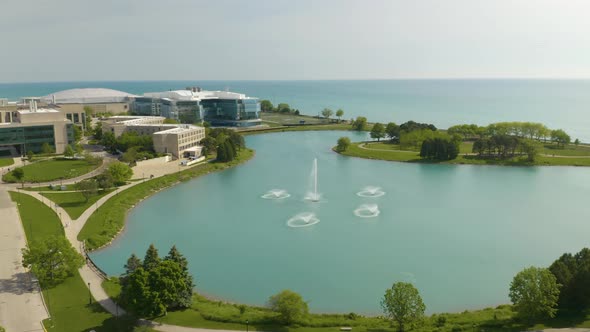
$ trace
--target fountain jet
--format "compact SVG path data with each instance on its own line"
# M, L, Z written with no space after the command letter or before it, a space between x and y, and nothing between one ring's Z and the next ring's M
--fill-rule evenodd
M319 201L321 196L318 192L318 177L317 158L314 158L311 175L310 176L310 189L305 197L305 199L313 202L317 202Z

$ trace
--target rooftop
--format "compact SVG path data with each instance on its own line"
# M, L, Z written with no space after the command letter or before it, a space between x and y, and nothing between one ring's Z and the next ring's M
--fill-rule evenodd
M17 112L22 114L26 114L45 113L59 113L59 111L54 109L42 108L37 108L37 110L36 111L26 110L18 110Z
M125 102L131 97L135 97L135 95L125 92L111 89L101 88L80 88L76 89L72 89L60 91L50 94L40 98L43 102L51 103L55 98L55 103L60 103L64 104L71 103L112 103Z
M156 98L173 100L180 101L194 101L210 99L256 99L254 98L248 97L244 94L226 91L190 90L175 90L171 91L157 92L152 92L144 93L144 97Z
M203 128L198 126L190 125L173 125L176 127L170 129L164 130L154 133L154 135L167 134L182 133L200 128Z

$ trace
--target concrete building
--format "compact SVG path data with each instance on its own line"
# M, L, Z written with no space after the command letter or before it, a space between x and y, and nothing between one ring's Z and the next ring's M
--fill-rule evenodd
M197 158L200 154L199 142L205 137L205 128L186 124L164 124L165 117L156 116L113 116L103 121L103 132L112 132L116 138L126 132L134 132L140 135L151 135L153 140L154 150L159 153L171 153L175 158L180 158L189 156Z
M71 116L74 123L78 122L73 117L77 114L85 113L84 107L88 107L92 109L93 114L102 113L120 114L128 112L131 104L135 95L120 91L102 88L82 88L76 89L65 90L53 93L40 98L40 101L49 105L57 105L61 111Z
M42 146L46 143L54 149L58 153L63 153L67 145L72 144L74 140L73 123L57 110L46 108L37 108L36 102L32 102L29 110L17 110L12 113L11 122L4 122L0 123L0 149L7 150L11 150L13 154L24 155L29 151L37 153L42 152Z
M184 90L145 93L142 97L135 97L131 110L133 114L139 115L160 116L177 120L182 123L197 123L205 120L215 126L235 126L242 127L253 126L261 124L260 115L260 105L257 98L248 97L244 94L225 91L206 91L196 87L192 87Z

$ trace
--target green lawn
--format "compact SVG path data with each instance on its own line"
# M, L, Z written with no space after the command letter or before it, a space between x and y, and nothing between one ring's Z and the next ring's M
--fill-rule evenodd
M86 198L80 192L48 193L41 193L41 194L60 206L67 212L71 219L75 220L79 218L82 213L98 200L114 190L104 190L92 196L86 202Z
M366 149L361 148L358 143L353 143L347 150L341 153L342 155L358 157L369 159L374 159L392 161L396 161L417 162L421 160L418 152L410 151L412 152L402 151L386 151ZM373 149L373 144L369 146Z
M48 331L70 332L89 331L93 329L97 331L133 331L133 321L128 318L117 319L108 313L98 304L93 300L93 304L89 306L89 291L80 276L77 272L76 274L55 287L48 289L43 289L43 294L49 310L51 318L43 322ZM42 240L50 236L63 236L63 229L57 216L51 209L32 197L24 194L10 192L12 199L17 203L28 241Z
M566 146L562 148L559 147L555 144L543 144L543 145L539 152L543 154L551 155L568 156L590 156L590 146L586 145L578 145L578 146L571 144Z
M24 174L24 182L46 182L77 177L93 170L100 166L89 163L84 160L63 159L59 158L55 159L45 160L32 163L22 167ZM17 182L17 180L12 176L13 170L1 178L6 182Z
M14 162L13 158L0 158L0 167L2 167L9 166L14 164Z
M353 331L372 332L396 331L389 322L380 317L368 317L352 314L312 314L296 327L286 327L276 323L277 314L267 308L252 306L244 306L244 313L239 312L241 305L209 300L195 293L192 307L185 310L168 312L166 316L158 317L155 321L167 324L202 328L236 330L246 330L246 321L249 321L249 329L253 331L311 332L322 332L339 331L339 327L348 326L353 327ZM426 317L422 326L412 331L472 331L477 326L476 330L497 331L517 331L526 329L526 327L513 322L514 314L510 305L503 305L495 308L447 314L437 314ZM120 293L120 287L115 277L102 283L103 287L111 297L116 298ZM440 315L444 317L445 323L441 323ZM556 323L548 326L562 326Z
M326 124L331 122L326 119L322 118L318 118L314 116L298 115L291 114L271 113L261 112L260 115L262 121L266 121L285 125L294 124L300 124L300 121L305 121L306 124Z
M142 199L154 193L163 188L168 187L180 181L186 181L192 178L213 172L222 170L246 161L253 157L254 151L247 149L241 151L239 158L229 163L206 163L184 170L179 173L172 174L157 178L145 181L123 191L112 197L95 212L90 217L81 231L78 235L78 240L82 241L86 241L87 249L92 250L98 248L110 242L119 232L124 227L126 214L129 209L130 209Z
M35 241L42 240L50 236L59 235L64 235L64 230L55 212L37 199L28 195L14 192L10 192L11 198L13 201L17 203L26 237L28 241Z

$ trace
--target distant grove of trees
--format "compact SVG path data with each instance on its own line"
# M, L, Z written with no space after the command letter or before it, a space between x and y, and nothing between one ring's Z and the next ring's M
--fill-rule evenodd
M371 138L378 140L382 138L387 138L393 143L399 143L401 149L419 151L422 158L437 160L449 160L458 157L461 141L467 140L474 141L472 152L483 158L511 158L517 156L526 156L530 162L534 161L539 149L538 142L551 140L561 149L571 142L570 136L561 129L551 130L541 123L521 122L504 122L491 124L487 126L480 126L473 124L463 124L450 127L446 132L440 131L432 124L408 121L400 125L391 122L384 126L378 122L374 124L370 133ZM364 130L368 126L366 118L358 116L352 123L353 130Z
M550 140L559 146L563 147L571 142L570 136L561 129L551 130L541 123L523 122L502 122L491 124L487 126L479 126L472 124L463 124L450 127L447 131L450 135L459 135L466 140L473 140L482 139L486 137L501 136L515 137L521 139L526 139L547 142L545 141Z
M260 104L261 110L261 111L266 112L272 112L283 113L299 115L300 113L298 109L291 108L289 104L285 103L280 103L275 107L270 100L261 100Z

